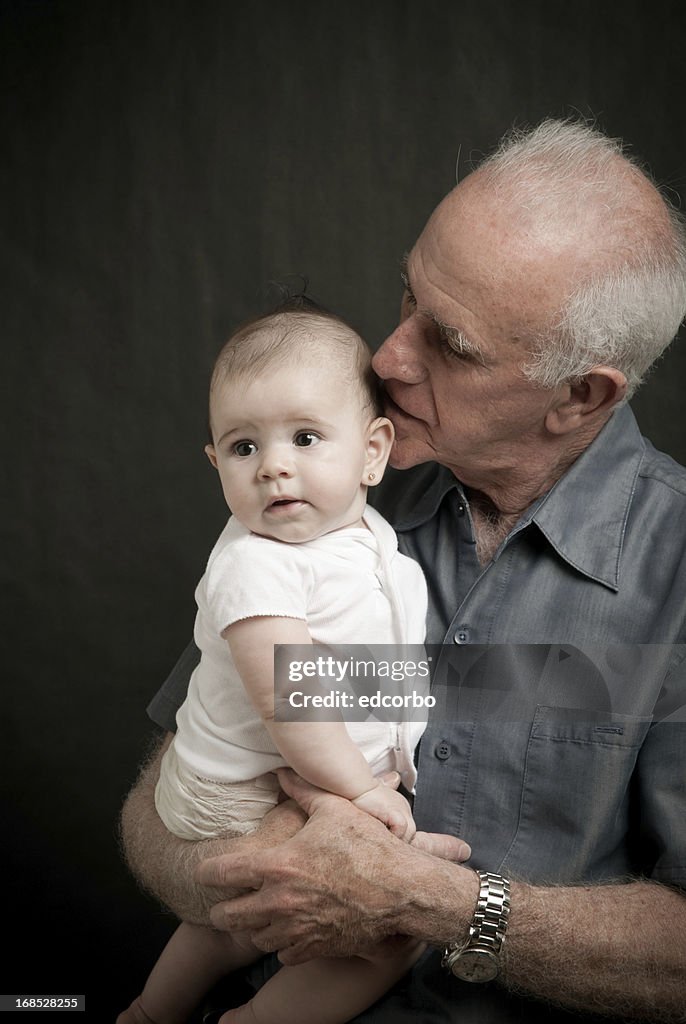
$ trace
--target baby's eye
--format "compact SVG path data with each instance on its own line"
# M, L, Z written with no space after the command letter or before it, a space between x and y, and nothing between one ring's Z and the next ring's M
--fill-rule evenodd
M247 457L257 452L257 446L254 442L247 440L242 440L235 443L232 448L234 454L240 457Z
M321 439L318 435L312 432L300 432L295 437L294 442L296 446L305 447L313 446L319 443Z

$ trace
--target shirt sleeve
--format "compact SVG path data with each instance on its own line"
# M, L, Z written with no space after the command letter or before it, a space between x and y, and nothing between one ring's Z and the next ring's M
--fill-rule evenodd
M239 619L263 615L305 619L308 595L313 585L312 574L307 558L294 546L249 535L232 543L211 560L197 594L200 602L204 593L208 611L218 634ZM200 651L192 640L183 652L160 689L146 708L149 719L170 733L176 731L176 713L185 699L191 676L200 659Z
M204 585L208 617L219 635L232 624L243 619L259 616L285 617L306 620L309 595L313 585L312 570L309 560L300 547L251 535L239 539L225 548L208 565Z
M163 685L150 702L146 710L149 718L163 729L173 733L176 729L176 713L185 699L190 679L193 672L200 659L200 653L195 643L191 641L185 649L171 671Z

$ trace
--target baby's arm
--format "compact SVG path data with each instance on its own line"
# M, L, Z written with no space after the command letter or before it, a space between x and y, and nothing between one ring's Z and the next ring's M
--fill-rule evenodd
M399 793L375 779L366 760L351 738L342 720L327 722L303 721L274 721L274 645L281 644L311 645L312 641L306 622L300 619L272 617L255 617L235 622L222 633L229 644L234 661L249 696L276 746L292 769L308 781L320 788L344 797L384 823L395 834L409 843L416 831L408 803Z

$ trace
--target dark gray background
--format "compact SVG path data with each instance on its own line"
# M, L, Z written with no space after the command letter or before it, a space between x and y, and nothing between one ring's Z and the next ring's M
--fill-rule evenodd
M266 280L304 272L316 297L351 319L375 346L393 326L399 299L398 261L453 180L459 150L461 173L511 125L577 111L627 140L678 199L686 186L684 8L680 1L601 3L405 0L247 2L243 1L0 2L0 80L2 405L7 431L2 463L3 634L6 638L3 799L3 926L15 938L2 972L3 992L87 992L91 1020L106 1020L139 986L172 922L135 889L118 857L114 822L150 732L143 709L191 632L194 587L224 514L220 491L203 454L207 374L213 355L233 324L256 309ZM686 462L686 421L681 411L685 350L674 346L635 402L642 426L658 445Z

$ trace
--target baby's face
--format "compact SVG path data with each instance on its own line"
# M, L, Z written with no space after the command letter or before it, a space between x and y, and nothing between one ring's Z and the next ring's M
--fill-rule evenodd
M285 542L301 543L342 528L360 524L365 503L369 456L370 415L363 410L360 392L344 380L341 370L314 362L294 367L275 367L251 383L226 381L218 387L212 398L211 414L214 444L207 453L218 469L226 502L235 516L254 533Z

